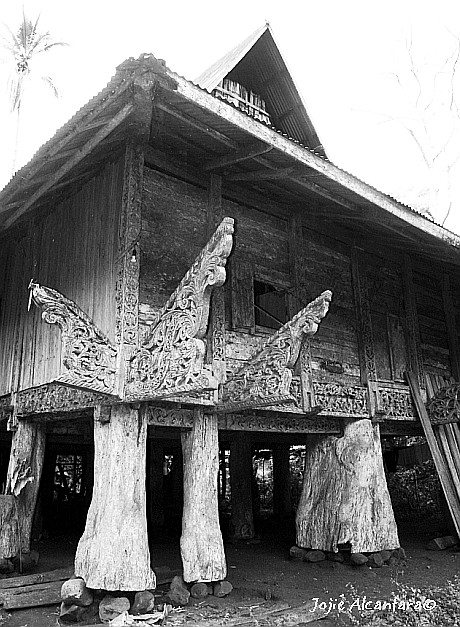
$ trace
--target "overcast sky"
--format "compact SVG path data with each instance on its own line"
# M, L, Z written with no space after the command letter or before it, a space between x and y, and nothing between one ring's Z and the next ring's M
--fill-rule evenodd
M61 99L56 99L40 85L24 105L18 167L27 162L37 149L84 104L103 88L123 60L148 51L165 60L169 68L191 80L207 67L268 20L283 56L302 95L311 118L331 160L341 167L385 192L397 196L406 188L417 186L426 174L419 154L401 125L383 122L382 112L395 112L395 93L388 72L397 72L408 33L422 41L427 58L443 55L449 40L448 28L460 30L460 5L459 1L359 0L265 0L261 2L236 2L165 0L131 0L121 3L105 0L24 0L26 15L40 15L41 29L50 31L54 39L67 42L70 46L56 49L43 57L46 68L61 91ZM0 189L9 180L14 139L14 120L8 112L6 97L0 94L0 132L2 140L0 159ZM0 0L0 21L15 29L21 17L22 3L17 0ZM460 233L460 210L445 226ZM0 77L5 85L5 64L0 69Z

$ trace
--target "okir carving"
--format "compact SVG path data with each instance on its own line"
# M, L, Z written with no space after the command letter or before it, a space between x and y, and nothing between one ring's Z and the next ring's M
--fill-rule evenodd
M115 394L117 351L108 338L99 330L86 313L81 310L76 303L64 296L58 291L38 284L31 281L29 285L30 299L38 307L43 309L42 318L47 323L56 324L60 327L63 351L63 364L66 370L54 381L109 394Z
M327 313L332 296L331 291L325 291L276 332L253 357L226 382L221 387L221 404L218 411L233 411L237 409L252 408L282 403L296 403L296 399L290 392L293 370L299 356L300 350L304 339L315 334L321 321Z
M234 219L225 217L222 222L159 314L159 318L147 334L140 349L136 351L128 363L127 382L125 389L125 398L147 399L167 397L195 390L217 389L218 382L213 375L210 366L203 365L206 345L204 338L208 325L210 297L213 288L221 286L224 282L226 277L225 265L233 244Z
M460 422L460 383L456 382L439 389L435 395L427 404L427 408L431 424L444 424L456 422Z

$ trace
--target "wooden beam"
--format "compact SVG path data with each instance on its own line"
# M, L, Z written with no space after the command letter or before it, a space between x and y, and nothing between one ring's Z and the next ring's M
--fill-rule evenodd
M209 172L218 169L222 168L251 159L258 156L266 153L273 149L272 147L265 144L257 142L229 154L224 155L215 159L211 162L204 166L204 170Z
M233 149L238 149L238 143L229 138L224 134L193 118L184 113L180 112L173 108L169 107L165 104L157 101L156 108L179 120L181 122L204 133L219 142Z
M233 174L226 176L226 179L230 181L246 181L269 180L274 180L286 178L292 175L295 170L293 166L288 168L282 168L274 170L258 170L250 172L244 172Z
M50 176L47 182L45 183L3 224L3 229L7 229L22 215L47 191L56 183L62 179L65 175L68 172L87 156L102 141L126 119L131 113L133 109L133 104L127 104L93 137L80 149L75 153L74 157L68 160L54 175Z
M407 372L406 374L416 408L435 464L448 505L457 532L460 536L460 505L459 490L455 485L451 475L447 466L436 437L423 401L418 384L418 378L416 374L412 372Z

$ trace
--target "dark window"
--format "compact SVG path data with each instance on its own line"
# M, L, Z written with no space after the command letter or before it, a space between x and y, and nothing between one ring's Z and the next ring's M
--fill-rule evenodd
M276 287L258 280L254 280L254 313L256 325L274 329L278 329L287 322L287 303L286 292L276 288Z

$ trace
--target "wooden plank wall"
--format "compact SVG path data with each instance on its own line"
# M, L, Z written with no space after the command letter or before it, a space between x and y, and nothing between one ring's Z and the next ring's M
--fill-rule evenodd
M44 323L40 317L41 312L34 306L27 312L28 284L32 277L39 283L56 289L77 303L93 320L101 330L114 340L116 309L115 305L116 259L118 252L118 224L120 208L123 162L108 164L103 171L42 218L26 224L20 236L7 241L0 256L0 265L2 269L0 327L0 395L11 391L14 377L20 389L42 384L56 377L61 367L61 353L60 332L57 326ZM15 351L21 368L15 373L13 364Z
M413 274L414 290L419 324L422 356L425 372L449 378L452 372L449 350L449 342L443 298L443 275L439 272L434 272L423 266L419 265L414 267Z
M225 288L227 333L226 337L227 371L234 371L255 351L272 331L256 328L254 321L252 285L253 278L271 283L288 294L290 307L298 311L327 288L333 291L333 300L328 314L311 343L311 353L313 377L315 381L338 381L348 385L360 385L361 377L356 315L351 264L352 239L340 234L334 237L333 225L327 234L305 224L293 247L288 213L276 215L262 210L263 203L257 208L225 199L225 177L223 183L222 215L235 218L235 245L228 264L229 279ZM201 187L145 167L141 251L140 307L153 312L162 306L207 241L206 219L208 192L205 177ZM377 376L380 381L405 385L404 373L409 367L409 356L414 349L408 328L403 259L392 253L378 253L370 248L358 253L360 270L367 282ZM451 373L448 332L443 299L443 280L436 268L430 268L414 258L413 289L421 339L419 349L426 371L448 377ZM451 295L456 314L457 346L460 339L460 287L451 276ZM365 241L360 241L360 249L366 248ZM293 273L293 250L296 256Z
M300 258L299 290L303 307L325 290L331 290L333 294L331 305L327 315L320 325L317 333L311 340L312 371L314 380L337 381L359 385L360 381L360 365L352 282L350 248L345 246L339 241L303 228L303 247L299 254Z

